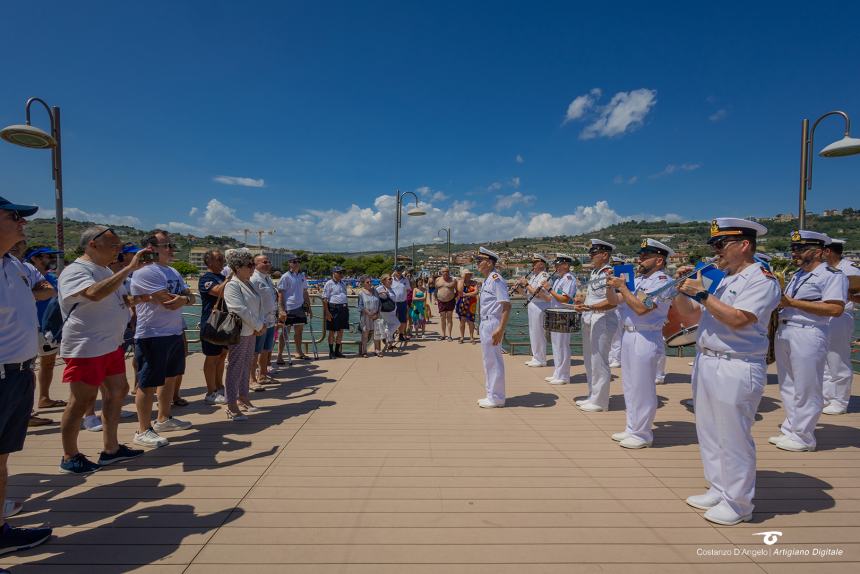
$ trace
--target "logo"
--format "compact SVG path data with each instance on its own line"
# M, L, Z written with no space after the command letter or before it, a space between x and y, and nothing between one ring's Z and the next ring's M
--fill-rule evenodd
M796 230L792 232L791 237L791 241L794 242L798 242L802 240L800 232Z
M716 219L714 219L711 224L710 231L711 236L715 236L719 231L720 230Z
M767 531L763 532L755 533L752 535L759 536L763 536L763 543L766 545L774 545L783 534L781 531Z

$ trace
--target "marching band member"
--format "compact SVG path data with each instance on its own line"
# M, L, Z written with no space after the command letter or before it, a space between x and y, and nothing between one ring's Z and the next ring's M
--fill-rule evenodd
M563 303L572 304L577 289L575 277L570 273L570 267L573 262L573 258L567 254L557 253L554 263L557 277L551 286L547 283L543 286L552 298L551 307L556 307ZM554 385L561 384L567 384L570 380L570 333L551 332L552 351L554 366L554 373L544 380Z
M839 415L846 414L850 397L853 374L851 363L851 343L854 325L854 302L860 302L860 295L850 293L842 314L830 319L826 359L823 380L824 414ZM840 269L846 277L860 276L860 267L842 257L845 240L829 238L824 251L825 261L830 267Z
M639 273L634 282L634 292L630 291L623 277L609 277L606 284L611 288L607 291L607 302L619 305L624 332L622 336L621 357L622 382L626 407L626 429L611 436L624 448L638 449L651 446L653 439L652 426L657 407L656 380L660 354L665 355L662 327L666 320L670 304L669 300L658 301L652 308L647 307L638 295L654 292L671 282L664 270L668 259L675 251L655 239L645 238L641 244L639 254Z
M610 349L609 358L609 364L610 368L620 368L621 364L620 360L621 346L621 342L623 331L620 312L617 307L614 311L618 318L618 326L613 336ZM623 264L625 262L620 258L613 256L611 260L611 265L614 266Z
M533 358L525 363L528 367L546 367L546 336L544 326L544 312L551 304L550 296L546 292L543 286L550 277L547 271L548 261L544 256L534 252L532 276L527 282L525 277L519 279L518 286L526 288L526 296L530 301L527 307L530 344Z
M608 410L611 374L608 359L612 339L617 329L619 319L614 310L615 305L607 301L606 284L596 280L603 274L612 274L612 268L610 264L611 254L616 246L598 239L591 239L591 246L589 252L593 269L590 275L584 303L577 305L576 310L582 313L583 356L589 392L588 398L576 401L576 405L585 412L598 412Z
M477 401L478 406L485 408L505 407L505 374L501 346L511 309L507 283L494 268L499 258L498 254L484 247L480 247L477 259L478 271L485 277L480 294L480 312L481 320L479 329L485 379L486 397Z
M838 317L843 314L847 298L847 279L841 270L831 267L822 261L824 248L829 238L824 234L808 230L799 230L791 233L791 253L794 264L800 268L793 276L786 287L780 303L779 324L774 345L780 390L786 417L781 426L781 435L770 437L769 442L781 449L795 452L812 451L816 446L814 431L824 405L823 390L824 369L827 356L827 341L831 317Z
M692 372L697 436L706 480L711 485L707 493L687 497L686 504L705 511L704 519L718 524L733 525L752 518L756 472L756 452L751 430L766 381L769 319L780 300L780 287L775 277L754 259L757 237L767 234L766 228L756 222L732 218L716 218L712 223L708 242L715 252L718 267L726 273L713 295L706 290L699 274L683 282L673 303L683 317L695 316L701 308L697 340L697 354ZM681 275L690 269L678 269Z

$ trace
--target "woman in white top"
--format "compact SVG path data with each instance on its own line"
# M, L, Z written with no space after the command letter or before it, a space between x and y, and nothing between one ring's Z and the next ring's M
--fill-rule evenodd
M223 296L228 310L238 315L242 321L242 328L239 343L228 346L228 363L225 376L226 412L229 419L236 421L248 419L241 411L258 412L257 408L252 405L249 398L249 379L254 357L255 338L264 332L264 316L261 296L250 283L250 278L255 268L252 253L246 249L237 249L227 254L227 263L233 273L223 289Z
M390 311L383 311L381 302L380 311L380 316L385 322L387 327L386 340L386 346L382 352L394 347L393 342L400 326L400 322L396 314L396 307ZM394 293L392 289L392 277L386 273L379 278L381 283L377 288L377 292L381 300L389 299L394 301Z
M374 335L375 322L379 317L380 300L377 294L372 287L372 281L370 277L366 275L360 278L360 284L362 288L358 293L359 322L361 330L361 341L360 354L364 357L368 357L368 347L370 340L374 340L374 345L377 356L382 356L381 349L381 337Z

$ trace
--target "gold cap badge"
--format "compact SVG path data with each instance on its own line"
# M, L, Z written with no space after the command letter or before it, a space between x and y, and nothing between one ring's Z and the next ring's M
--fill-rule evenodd
M710 231L711 236L715 236L719 231L719 227L717 223L716 219L714 219L711 224Z
M796 230L792 232L791 237L791 241L794 242L798 242L802 240L801 233L797 230Z

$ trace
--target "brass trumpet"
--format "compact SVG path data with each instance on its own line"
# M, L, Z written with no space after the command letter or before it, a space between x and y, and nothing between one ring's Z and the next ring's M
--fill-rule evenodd
M677 278L658 289L650 293L645 294L641 296L637 294L646 308L651 309L655 307L659 302L668 300L674 298L678 291L678 287L686 280L709 268L716 267L717 257L701 261L705 264L701 268L693 270Z

